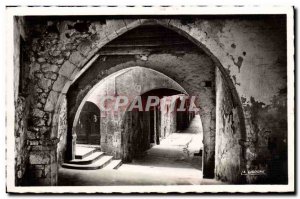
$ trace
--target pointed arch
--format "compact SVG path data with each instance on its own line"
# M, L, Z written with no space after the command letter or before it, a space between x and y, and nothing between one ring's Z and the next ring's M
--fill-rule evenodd
M220 71L226 83L230 90L232 99L234 103L234 105L237 109L240 122L240 129L241 133L239 143L241 146L242 150L240 154L241 163L241 167L245 167L245 156L244 143L246 139L246 135L245 120L242 104L235 86L230 76L222 65L218 57L211 52L213 52L212 48L217 47L212 45L208 47L209 46L204 45L201 41L193 36L188 32L184 29L180 27L173 24L171 19L169 20L142 19L137 20L128 20L130 21L123 20L123 25L116 26L115 29L112 29L111 33L106 35L107 36L93 43L94 48L88 53L86 57L83 61L79 63L79 67L83 69L72 75L73 78L64 85L62 91L59 95L54 112L52 126L52 135L55 135L55 131L57 130L57 117L61 101L66 95L68 91L70 86L88 70L97 59L99 56L98 52L101 48L114 39L131 30L145 24L150 25L160 25L166 28L170 29L186 38L190 41L196 45L201 49L213 60L215 65ZM208 169L213 170L213 167Z

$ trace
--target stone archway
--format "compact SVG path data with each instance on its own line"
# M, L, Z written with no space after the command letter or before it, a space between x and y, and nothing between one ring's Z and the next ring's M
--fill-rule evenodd
M109 75L100 81L90 89L80 101L80 105L77 105L70 111L75 110L76 112L75 114L69 111L68 122L72 124L72 128L69 129L67 135L68 135L67 144L66 156L73 159L75 156L75 148L78 131L78 123L80 116L85 104L89 102L97 105L99 110L101 107L100 103L101 97L118 95L119 96L128 96L129 102L127 103L131 103L135 96L138 96L151 90L159 88L166 88L175 90L180 93L187 93L179 84L170 78L163 74L154 70L148 68L140 67L135 66L120 70ZM100 120L101 125L103 130L101 130L102 137L105 137L109 130L105 127L110 119L103 116ZM120 151L116 152L112 152L113 150L111 147L113 143L102 143L104 141L101 141L101 145L108 153L113 153L116 157L120 157L119 153L121 153ZM137 81L129 81L135 78L132 77L136 77ZM147 77L147 80L142 78L138 79L138 77ZM137 89L133 89L136 84L139 88ZM115 126L113 123L107 126ZM122 112L120 112L122 118ZM126 81L126 79L130 79Z
M133 159L138 158L147 150L156 145L159 145L161 141L165 139L172 134L180 132L182 129L177 126L177 122L176 120L181 111L187 112L184 116L186 120L186 125L190 126L191 119L194 118L195 114L199 110L196 106L190 109L189 102L190 97L187 93L176 90L163 88L149 91L141 94L142 107L147 107L146 103L149 96L155 96L160 99L157 105L153 105L148 109L139 110L139 109L130 110L129 105L124 112L121 122L121 133L122 137L121 141L123 152L125 162L131 162ZM137 102L133 101L130 105Z
M230 183L239 183L241 178L238 174L247 159L247 168L254 169L258 167L268 170L267 181L262 178L263 183L272 182L288 182L286 170L287 164L287 113L287 96L286 73L287 69L286 38L287 19L285 15L267 15L211 16L205 15L181 16L160 16L158 20L151 16L144 16L148 19L140 19L135 16L33 16L15 17L14 22L16 34L14 57L18 60L24 56L20 63L15 63L15 79L16 129L16 170L15 174L16 184L22 184L23 179L27 180L26 173L36 174L33 184L55 185L57 173L57 152L64 140L63 132L68 128L65 119L68 102L66 96L70 86L79 82L99 60L108 61L101 53L116 40L131 31L144 26L160 26L184 37L207 55L213 64L209 65L201 65L203 60L195 59L199 66L198 70L205 71L205 67L216 66L216 81L211 79L200 82L192 81L200 78L195 67L192 71L196 76L188 75L183 78L169 70L159 69L160 72L164 72L181 84L183 82L185 88L189 88L185 81L191 81L203 91L211 86L216 88L216 101L212 96L209 102L215 102L215 109L205 110L207 114L203 118L205 129L205 160L205 177L212 176ZM194 60L194 56L183 56L190 53L178 52L163 56L167 59L173 59L173 63L169 64L162 60L161 65L177 70L178 62L183 66L187 66L180 59L187 59ZM134 65L157 69L157 63L152 62L160 55L147 57L143 54L138 54L140 61ZM125 64L116 66L113 70L134 66L127 59ZM247 183L255 183L261 179L247 176ZM107 75L105 70L98 73L100 79ZM273 152L274 142L277 147L274 157ZM20 35L26 40L20 43ZM27 48L19 54L19 48ZM278 170L282 171L282 176L278 176ZM181 74L187 75L182 69ZM23 75L18 76L19 72Z
M49 99L50 104L47 103L45 109L50 112L54 110L52 125L52 136L55 137L57 129L57 116L61 101L65 96L71 84L73 84L92 64L99 56L97 53L101 47L102 47L113 39L134 28L147 23L154 24L158 24L170 29L182 35L187 38L208 54L214 61L214 62L220 71L226 84L229 88L233 102L237 108L237 111L240 123L240 143L242 144L245 139L245 127L242 107L235 87L231 79L222 65L218 58L218 52L215 56L210 49L220 49L215 45L209 44L210 48L206 46L204 41L209 42L209 40L203 40L195 37L187 31L185 26L181 27L176 21L172 20L136 20L132 21L128 24L124 21L122 22L125 26L120 25L120 23L112 28L112 33L104 39L103 39L90 44L95 48L89 49L89 47L82 45L81 52L75 52L71 55L69 60L64 62L60 71L60 75L54 84L59 86L59 88L50 92ZM209 154L203 154L206 156L204 162L204 175L207 177L214 177L214 144L211 144L211 146L205 145L206 148L209 148ZM241 160L240 167L244 167L244 151L242 146L242 150L240 154ZM204 142L211 143L215 143L209 139L211 139L211 135L206 137L205 135ZM82 53L86 55L84 58L81 54Z

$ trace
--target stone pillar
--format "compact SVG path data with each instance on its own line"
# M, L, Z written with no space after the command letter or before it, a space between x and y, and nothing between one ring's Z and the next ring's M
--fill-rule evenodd
M29 155L29 167L27 175L28 175L27 180L27 184L30 186L53 186L57 185L58 169L57 153L56 150L58 141L57 139L53 139L51 140L41 140L36 142L36 145L33 145Z
M203 178L214 178L215 162L215 125L214 127L215 122L209 113L204 115L201 115L201 117L203 125Z
M154 107L156 108L156 126L157 136L157 140L158 144L160 144L161 138L161 117L160 115L161 113L158 106Z
M158 111L156 107L153 107L154 115L154 123L153 121L154 127L154 137L155 141L154 139L156 145L160 144L158 129Z

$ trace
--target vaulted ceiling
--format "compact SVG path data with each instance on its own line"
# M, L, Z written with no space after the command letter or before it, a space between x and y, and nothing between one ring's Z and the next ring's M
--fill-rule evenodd
M173 50L177 50L179 51L188 48L189 50L194 49L200 51L194 44L184 37L173 31L158 25L144 25L129 31L109 43L101 49L100 54L103 55L118 55L139 54L143 54L158 53L162 51L165 51L171 47Z

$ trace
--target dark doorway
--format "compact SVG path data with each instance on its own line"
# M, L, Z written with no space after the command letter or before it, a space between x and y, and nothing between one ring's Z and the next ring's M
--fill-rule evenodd
M181 105L181 103L185 103L184 105L185 109L183 110L181 110L177 111L176 120L176 124L177 130L181 131L187 129L189 125L191 112L189 112L187 111L188 107L186 102L184 101L182 102L179 98L176 103L177 103L177 107L178 109Z
M150 115L150 142L151 144L155 143L155 127L154 124L155 126L154 118L155 120L154 114L154 110L152 109L149 111Z
M156 115L155 120L156 136L156 144L160 144L161 133L160 130L161 120L160 122L161 117L161 115L160 117L161 112L157 106L155 107L154 107L156 112L155 117Z
M100 110L94 103L87 101L84 105L80 114L79 119L79 120L76 127L77 129L77 139L76 144L81 144L100 145Z

